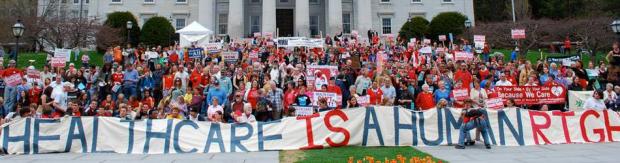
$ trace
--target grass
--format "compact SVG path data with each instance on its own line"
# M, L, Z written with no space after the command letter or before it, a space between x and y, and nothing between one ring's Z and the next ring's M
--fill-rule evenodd
M446 162L446 161L435 158L430 155L408 146L402 147L370 147L350 146L345 147L331 148L311 150L280 151L280 162L289 163L289 162L310 163L339 162L348 162L350 158L353 158L353 162L357 162L358 160L362 160L362 162L368 162L369 160L364 158L373 157L375 161L385 162L386 159L390 160L396 159L398 163L397 155L400 155L406 158L405 162L409 162L409 159L413 157L417 157L421 159L428 157L432 158L434 162Z
M31 52L29 53L20 53L18 56L17 63L17 67L20 68L24 68L31 65L32 64L28 61L30 60L34 60L33 67L34 65L36 69L42 70L44 65L47 63L47 54L45 53L35 53ZM102 66L103 64L103 55L102 53L98 53L94 51L86 51L88 52L83 52L78 56L78 60L74 60L74 54L73 51L71 55L71 59L66 65L68 68L69 63L74 63L77 69L81 67L81 57L86 53L89 55L90 59L89 64L90 62L90 65ZM5 67L7 63L8 65L8 58L5 58L4 61Z
M541 58L541 53L536 50L530 50L526 55L526 59L533 63L534 63L538 62L536 61ZM491 51L491 53L498 52L505 54L504 61L509 61L512 50L506 49L495 49ZM550 57L562 56L566 56L565 54L555 53L548 53L543 50L542 54L543 58ZM596 59L597 62L602 60L606 62L605 56L607 55L604 53L600 52L595 55ZM583 55L582 57L582 61L587 67L587 63L593 58L589 55Z

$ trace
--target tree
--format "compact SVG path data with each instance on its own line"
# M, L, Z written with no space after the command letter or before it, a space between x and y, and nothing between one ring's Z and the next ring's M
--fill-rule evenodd
M175 29L167 19L163 17L158 16L150 18L145 24L144 23L140 38L141 42L147 45L155 46L160 45L170 45L173 40L172 38L175 33Z
M474 5L475 9L474 8L476 22L498 22L506 20L511 19L511 10L510 1L508 0L476 0Z
M422 17L415 17L405 23L401 28L399 33L399 37L405 39L408 41L412 38L421 38L427 36L429 32L429 21Z
M523 57L531 49L537 47L541 47L541 43L551 41L553 40L554 32L560 25L563 22L546 19L536 20L527 19L516 22L516 24L511 21L500 22L496 23L478 24L473 30L474 33L479 34L486 35L486 41L493 47L515 48L515 41L511 35L511 29L524 29L527 37L524 39L516 40L519 46L521 57Z
M572 21L566 21L568 22L567 26L571 35L572 35L575 40L581 42L584 47L592 52L592 55L594 55L599 51L605 48L610 48L615 36L609 27L609 23L613 20L611 17L601 16L593 16L591 17L587 17ZM594 56L593 59L597 59Z
M104 24L112 28L114 28L119 29L120 33L116 33L119 34L116 36L123 38L123 40L128 40L132 45L136 45L139 43L140 29L139 25L138 25L137 21L132 13L127 11L128 12L114 12L107 15L107 18ZM127 37L127 21L131 21L133 25L132 29L130 31L130 35L131 35L129 39Z
M438 35L441 35L451 33L454 35L459 35L463 33L464 27L464 23L467 19L468 18L464 15L460 13L456 12L443 12L445 13L441 13L433 18L429 26L431 31L432 37L430 38L437 38Z

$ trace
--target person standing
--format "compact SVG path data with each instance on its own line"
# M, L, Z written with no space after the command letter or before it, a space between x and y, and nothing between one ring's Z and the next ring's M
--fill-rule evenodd
M127 64L126 67L126 71L124 72L123 81L123 93L126 95L128 95L128 97L137 96L137 85L139 80L139 76L138 72L134 69L132 64Z
M12 86L6 85L4 91L4 96L5 100L3 105L5 110L5 114L10 113L8 112L12 111L16 104L17 100L17 88L19 84ZM1 72L2 79L13 75L18 74L23 77L23 72L20 68L16 68L16 64L15 60L10 60L9 63L8 68Z
M269 81L269 82L271 89L272 90L267 93L267 99L272 103L274 107L272 111L271 110L272 116L272 120L277 120L281 118L281 114L283 109L283 100L284 96L283 94L283 90L277 87L276 88L276 83L273 81Z

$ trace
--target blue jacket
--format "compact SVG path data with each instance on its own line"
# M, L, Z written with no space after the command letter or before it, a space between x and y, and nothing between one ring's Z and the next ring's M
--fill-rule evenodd
M223 105L227 103L227 96L226 89L225 91L222 87L218 88L214 87L210 87L208 92L207 93L206 103L210 106L212 102L212 98L217 98L219 102L220 105Z

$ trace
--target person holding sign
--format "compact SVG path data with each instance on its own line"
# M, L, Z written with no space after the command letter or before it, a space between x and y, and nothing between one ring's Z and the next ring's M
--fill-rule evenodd
M473 105L479 107L484 107L485 103L485 99L486 101L488 97L485 89L482 89L480 86L480 82L477 81L479 80L475 80L473 84L474 84L474 88L470 90L469 94L470 99L473 101Z
M22 75L23 77L23 72L20 68L16 68L16 61L14 60L10 60L7 68L1 73L2 77L3 78L6 85L4 91L4 110L5 108L4 114L6 114L1 116L6 116L9 112L13 111L17 100L17 95L16 97L17 91L17 86L20 84L21 80ZM7 79L11 79L12 80L7 80Z

